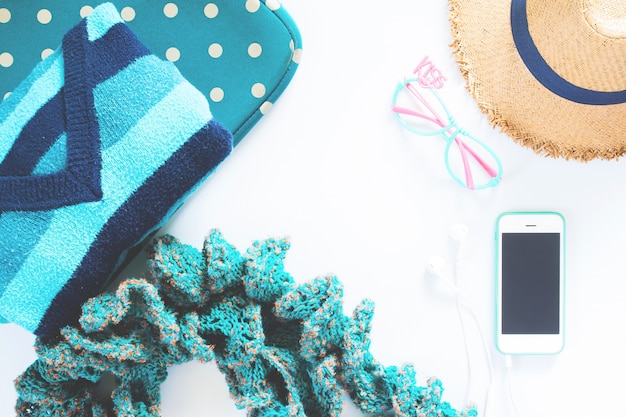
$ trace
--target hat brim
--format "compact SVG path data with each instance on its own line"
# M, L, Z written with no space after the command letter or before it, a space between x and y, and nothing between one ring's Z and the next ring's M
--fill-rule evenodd
M580 103L564 98L544 87L524 64L513 38L511 23L511 1L497 2L470 2L462 0L450 0L450 18L453 40L452 47L461 71L467 82L467 87L490 122L516 141L542 155L585 161L596 159L617 159L626 153L626 104L593 105ZM626 47L625 39L607 38L596 32L591 34L600 40L604 54L622 50ZM615 79L617 74L607 74L602 72L616 70L601 65L605 60L595 58L591 59L595 73L589 70L590 77L596 77L599 81ZM568 51L563 45L557 45L563 53L561 67L576 65L575 60L585 53ZM545 57L556 70L562 71L555 57ZM579 26L579 32L589 28L589 24ZM607 63L615 68L615 62L621 55ZM553 39L572 39L566 36L554 36ZM594 80L587 79L586 83L593 85ZM533 16L529 12L529 26ZM540 42L550 42L544 37ZM576 76L565 74L564 78ZM610 84L607 89L615 88Z

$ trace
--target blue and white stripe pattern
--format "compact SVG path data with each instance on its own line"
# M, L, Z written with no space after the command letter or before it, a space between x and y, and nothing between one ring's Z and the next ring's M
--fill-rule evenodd
M59 49L36 67L31 74L0 106L0 317L39 335L49 334L79 315L83 301L101 291L130 248L138 244L164 223L187 195L195 189L232 150L232 135L212 117L206 98L183 77L173 64L158 59L129 31L113 5L107 3L96 8L93 13L66 34Z

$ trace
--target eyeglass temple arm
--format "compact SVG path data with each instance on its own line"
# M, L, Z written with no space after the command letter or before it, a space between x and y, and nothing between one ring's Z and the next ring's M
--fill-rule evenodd
M454 138L447 138L447 140L454 140L460 150L462 158L464 169L466 184L469 189L474 189L473 178L471 172L466 150L475 158L484 169L491 170L491 168L485 165L484 161L470 148L466 146L463 142L456 137L458 131L454 133ZM396 105L392 105L392 110L400 114L404 114L419 117L425 119L438 125L443 128L445 128L445 126L441 120L427 115L423 113L402 107ZM446 132L452 136L452 130L450 127Z
M496 170L490 165L486 162L477 154L475 152L473 149L463 142L460 143L462 143L462 147L469 152L472 156L483 169L486 172L493 178L497 177L498 174Z
M396 113L419 117L436 124L440 126L440 127L444 127L439 120L426 114L410 109L396 105L392 105L391 108Z
M396 105L395 104L391 106L392 110L397 113L409 115L422 118L438 125L442 128L445 128L446 126L443 122L441 117L422 95L422 94L409 83L407 83L406 88L428 109L433 116L429 116L428 114Z
M406 87L427 109L438 121L441 127L444 127L443 119L437 112L423 96L411 83L406 83Z

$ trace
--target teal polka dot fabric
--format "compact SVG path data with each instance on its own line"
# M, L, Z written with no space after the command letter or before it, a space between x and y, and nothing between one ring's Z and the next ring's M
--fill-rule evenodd
M112 0L123 19L140 40L157 56L175 63L183 75L208 98L212 112L232 133L236 145L262 116L268 111L293 77L301 56L301 38L296 24L278 0ZM100 4L83 0L52 1L48 0L0 0L0 101L6 98L30 72L35 65L59 47L64 34Z

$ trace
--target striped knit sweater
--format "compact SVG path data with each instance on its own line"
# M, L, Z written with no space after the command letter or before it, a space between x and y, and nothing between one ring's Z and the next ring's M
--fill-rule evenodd
M78 317L82 303L102 290L130 250L162 225L182 202L228 154L232 147L232 136L212 116L206 98L185 80L173 64L158 59L130 32L113 5L107 3L96 8L93 13L66 34L59 49L39 64L22 84L0 106L0 320L16 323L39 335L49 335Z

